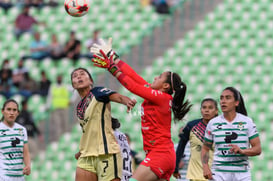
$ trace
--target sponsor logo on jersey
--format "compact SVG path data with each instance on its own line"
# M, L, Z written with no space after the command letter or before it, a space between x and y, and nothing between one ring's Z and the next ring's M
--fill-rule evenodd
M162 92L162 91L155 90L151 90L151 93L155 95L155 96L164 94Z
M218 130L219 129L222 129L222 124L220 124L216 126Z
M145 158L144 161L146 163L148 163L150 160L150 158Z
M5 134L6 130L2 130L1 133L1 135L6 135L6 132Z

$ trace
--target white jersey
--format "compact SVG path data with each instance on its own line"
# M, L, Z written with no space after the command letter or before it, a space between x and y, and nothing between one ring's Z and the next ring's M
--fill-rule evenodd
M252 119L239 113L236 113L236 116L232 122L228 122L223 115L218 116L210 121L207 126L205 136L205 141L209 142L213 142L215 145L214 158L213 162L212 169L218 172L248 172L249 168L248 156L237 154L232 153L228 150L231 149L230 144L238 145L241 149L246 149L250 147L249 141L254 138L259 136L258 132L254 123Z
M13 128L11 128L7 126L2 122L0 122L0 178L11 178L11 180L18 180L19 178L23 179L24 178L23 171L23 148L25 143L27 143L27 134L26 129L22 126L16 123L14 124Z
M188 142L185 147L184 154L184 158L183 156L181 160L184 162L184 165L182 169L179 169L179 172L181 176L181 178L175 180L180 181L188 181L188 179L186 177L188 167L190 156L190 142ZM178 144L175 145L175 151L177 148Z
M114 132L116 139L117 140L121 150L123 161L123 166L122 177L121 181L129 181L129 179L132 175L132 164L130 152L131 152L127 139L124 133L120 132L119 130L115 130Z

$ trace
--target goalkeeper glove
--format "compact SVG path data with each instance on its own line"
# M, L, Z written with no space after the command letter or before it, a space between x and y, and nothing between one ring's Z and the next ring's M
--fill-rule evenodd
M94 61L94 66L100 67L103 68L107 68L110 73L114 76L119 72L120 72L120 71L119 67L115 64L113 60L115 54L113 51L113 53L110 57L110 58L102 51L104 50L101 50L99 51L102 56L100 56L96 54L92 55L95 57L92 60L93 63Z
M101 49L108 57L109 59L111 55L114 54L114 56L113 60L115 60L120 57L112 50L112 39L111 36L108 40L107 44L103 39L99 39L99 44L94 43L90 49L90 52L95 55L97 55L103 58L100 52Z

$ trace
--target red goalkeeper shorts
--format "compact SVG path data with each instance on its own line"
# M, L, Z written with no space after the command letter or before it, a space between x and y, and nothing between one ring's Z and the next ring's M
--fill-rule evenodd
M160 179L164 179L169 180L174 171L175 168L176 156L174 148L169 150L163 151L149 151L146 156L144 160L140 164L150 168L158 177Z

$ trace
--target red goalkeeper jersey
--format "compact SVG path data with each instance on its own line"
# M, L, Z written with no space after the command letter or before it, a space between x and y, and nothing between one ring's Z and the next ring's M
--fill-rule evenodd
M171 137L171 116L172 96L166 93L156 90L152 89L148 83L141 77L128 65L124 62L120 61L118 65L122 72L118 79L123 86L133 93L143 98L144 100L141 107L141 125L143 140L144 151L157 150L159 151L169 149L175 149Z

